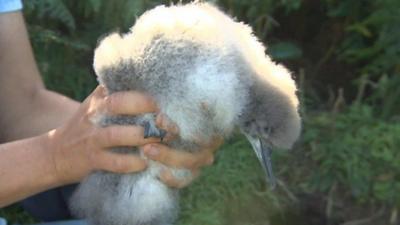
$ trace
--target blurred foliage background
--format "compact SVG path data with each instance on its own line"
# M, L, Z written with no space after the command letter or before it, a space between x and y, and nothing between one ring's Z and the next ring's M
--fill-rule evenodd
M349 225L372 224L400 224L398 216L400 203L400 0L211 0L229 14L251 25L257 35L267 46L268 54L291 69L298 83L303 121L303 136L292 151L275 151L273 155L276 173L279 179L278 186L273 192L265 182L263 173L248 143L240 136L236 136L227 142L217 154L217 160L213 166L204 170L202 176L184 190L181 203L182 211L178 225L220 225L224 224L237 225L286 225L340 224ZM48 88L59 92L78 100L83 100L97 84L91 67L93 52L99 37L112 31L127 31L141 13L159 4L170 4L170 1L154 0L86 0L25 0L24 12L38 65ZM18 208L14 206L0 210L0 216L8 217L13 222L26 223L32 220Z

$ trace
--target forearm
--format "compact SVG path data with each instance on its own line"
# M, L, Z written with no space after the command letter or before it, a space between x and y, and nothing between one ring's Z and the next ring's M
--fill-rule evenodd
M64 123L78 108L80 103L79 103L57 93L44 89L40 89L31 101L26 103L21 110L13 114L9 114L9 118L3 122L3 128L6 128L6 132L3 132L2 139L1 141L6 142L39 135L57 127Z
M11 114L15 114L27 104L31 103L38 93L38 90L44 89L44 86L35 62L25 27L21 12L10 13L0 14L0 103L2 107L0 107L0 122L7 121Z
M54 92L47 90L43 89L39 91L39 92L32 107L32 111L27 113L25 117L24 116L25 121L18 127L24 129L20 131L25 133L25 137L18 137L23 138L28 137L46 132L55 128L63 124L78 110L80 103L73 100L69 98ZM26 124L32 124L32 127L26 126ZM15 135L19 135L18 131Z
M52 157L51 150L46 147L47 143L47 136L43 135L38 137L21 140L0 145L0 208L29 196L59 185L61 185L54 171L54 163Z
M24 22L21 12L0 14L0 128L0 143L38 135L56 127L63 123L78 107L78 103L61 95L52 92L45 89L34 59Z

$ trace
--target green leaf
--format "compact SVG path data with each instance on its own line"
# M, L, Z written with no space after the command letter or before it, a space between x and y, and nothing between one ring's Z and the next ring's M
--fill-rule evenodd
M357 23L359 24L354 24L350 26L347 28L345 29L348 31L354 31L359 33L365 37L372 37L372 33L365 25L361 24Z

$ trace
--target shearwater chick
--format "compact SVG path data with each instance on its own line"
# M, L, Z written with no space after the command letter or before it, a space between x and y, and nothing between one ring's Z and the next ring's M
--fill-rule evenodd
M100 83L106 87L110 94L115 92L132 90L144 92L154 97L162 113L179 127L179 137L165 144L177 149L194 152L201 150L198 139L205 143L215 136L228 137L236 127L248 138L268 175L270 182L274 183L274 179L269 156L271 147L290 148L298 137L300 132L300 117L298 113L298 100L294 81L286 68L273 62L265 53L265 48L252 33L251 27L235 21L210 4L197 2L192 4L157 7L143 14L127 34L110 34L102 40L95 51L94 68ZM71 207L74 214L87 219L92 225L171 225L177 217L178 207L178 194L176 189L169 188L157 179L160 170L167 167L151 160L145 172L123 175L99 171L88 176L82 183L71 199ZM164 136L165 132L155 127L155 114L145 114L140 116L103 116L96 122L101 126L116 124L133 124L145 126L146 136ZM178 179L191 176L189 171L176 168L169 168ZM120 147L112 150L128 154L141 154L139 149Z

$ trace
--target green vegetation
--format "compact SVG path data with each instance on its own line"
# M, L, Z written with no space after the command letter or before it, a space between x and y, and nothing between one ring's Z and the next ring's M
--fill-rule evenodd
M248 143L239 135L229 140L217 154L217 160L212 167L204 169L202 176L183 192L180 225L233 225L259 225L263 224L284 225L341 224L347 221L357 220L360 224L399 224L397 216L400 205L400 84L400 0L344 0L340 1L326 0L213 0L230 14L250 24L259 38L267 44L269 54L291 68L299 84L304 125L302 138L291 152L277 151L273 154L276 173L280 181L276 190L272 192L265 182L263 173ZM95 0L86 1L32 0L25 2L25 15L38 64L48 87L81 101L96 85L95 77L91 68L93 51L97 39L103 34L118 29L125 32L134 22L134 18L144 11L160 3L169 3L161 0L121 0L117 1ZM0 216L9 217L12 222L29 223L30 219L16 206L0 210Z

